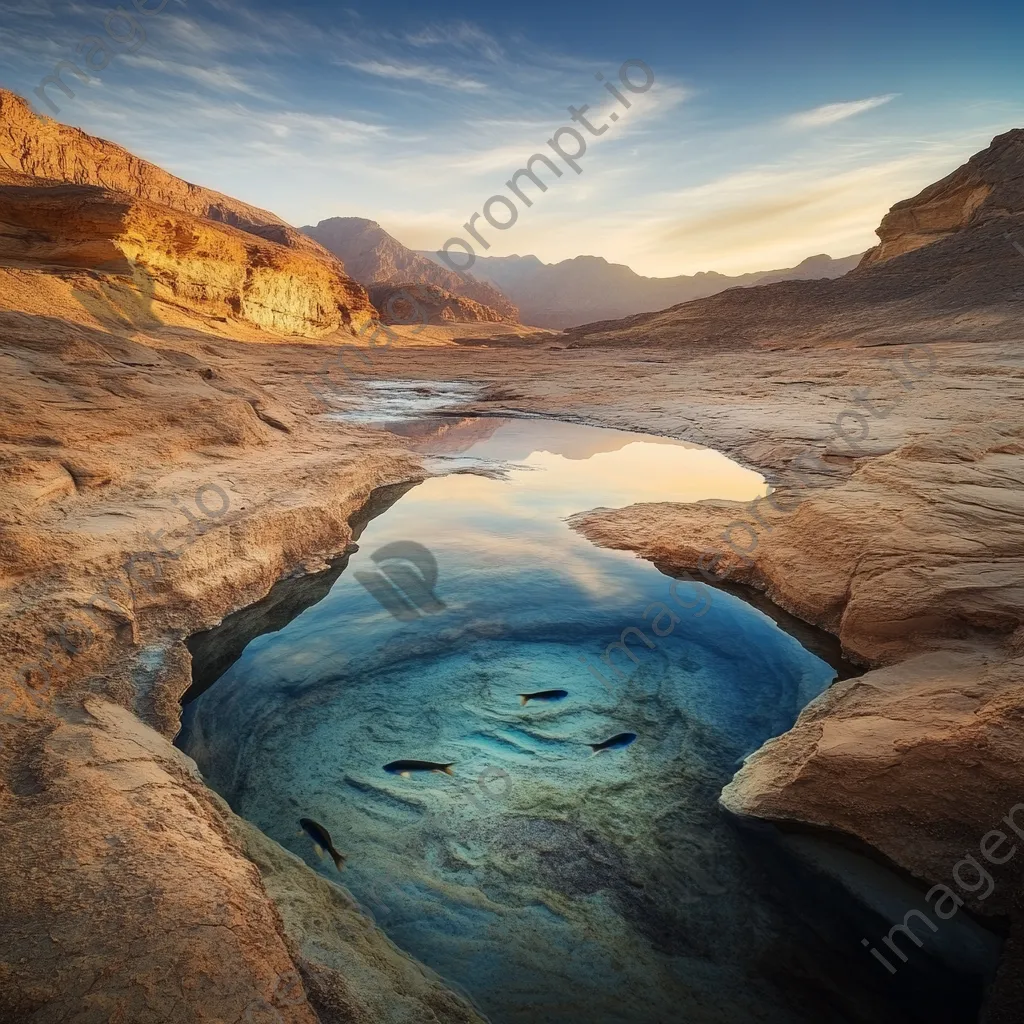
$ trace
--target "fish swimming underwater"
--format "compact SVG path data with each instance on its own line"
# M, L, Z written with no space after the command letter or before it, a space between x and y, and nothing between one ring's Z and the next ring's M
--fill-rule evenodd
M568 691L561 689L553 689L529 693L522 693L518 694L522 705L526 705L530 700L545 701L560 701L568 696Z
M391 774L397 774L404 778L409 778L413 772L434 772L455 775L450 769L455 762L446 763L439 763L417 760L397 760L383 766L383 770Z
M335 849L330 835L327 829L314 820L303 817L298 820L303 830L299 834L305 833L313 840L318 857L325 851L331 856L339 872L343 869L346 857Z
M606 750L622 749L633 743L637 738L637 734L629 732L616 734L616 735L600 743L594 744L589 744L595 755Z

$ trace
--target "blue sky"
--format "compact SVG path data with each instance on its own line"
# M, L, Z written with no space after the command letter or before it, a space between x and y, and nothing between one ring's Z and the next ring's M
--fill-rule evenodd
M509 194L505 182L569 120L568 105L590 104L589 118L609 131L589 140L579 176L567 169L507 231L485 230L490 255L532 252L549 261L593 253L656 277L711 269L731 273L787 266L820 251L839 257L868 247L887 207L952 170L1001 131L1024 125L1023 14L1020 4L919 2L685 4L480 3L386 2L340 8L312 1L286 5L215 0L168 0L160 11L144 16L123 0L145 31L144 42L124 20L107 23L125 43L111 42L103 23L116 4L76 0L0 0L0 84L26 95L41 112L52 113L32 92L60 59L85 60L75 49L90 34L107 40L109 63L83 84L66 74L74 99L49 89L61 120L110 138L186 178L266 207L298 225L337 215L369 216L413 248L438 249L493 194ZM655 84L625 111L594 76L614 82L627 59L642 59L653 71ZM602 119L614 108L622 116L613 124ZM137 0L158 9L163 0Z

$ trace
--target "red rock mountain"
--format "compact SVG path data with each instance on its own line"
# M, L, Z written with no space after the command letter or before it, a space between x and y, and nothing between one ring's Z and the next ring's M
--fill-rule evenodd
M467 321L491 319L514 323L519 321L519 309L493 285L461 276L404 246L373 221L354 217L335 217L301 228L304 232L342 260L353 278L367 288L386 285L397 288L406 285L428 286L435 299L442 301L452 313ZM477 306L490 307L498 316L481 316ZM473 306L461 307L458 298L472 300ZM448 294L442 299L437 289Z

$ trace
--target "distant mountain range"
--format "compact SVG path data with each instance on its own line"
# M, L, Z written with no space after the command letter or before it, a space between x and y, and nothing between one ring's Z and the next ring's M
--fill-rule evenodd
M792 268L728 276L713 271L667 278L642 277L625 265L610 263L602 257L582 256L548 265L534 255L477 258L471 275L458 275L443 264L434 252L410 250L372 220L354 217L333 217L300 230L342 261L349 276L370 291L374 304L386 320L402 289L418 286L424 289L420 300L431 312L431 318L453 322L502 321L558 329L661 310L679 303L706 297L736 286L746 287L782 281L841 277L857 266L862 254L836 259L823 255L811 256Z
M823 255L809 257L793 268L758 272L732 277L711 271L666 278L642 277L625 265L610 263L602 257L582 256L547 265L535 256L477 257L472 276L491 283L518 306L522 322L534 326L558 329L656 311L684 302L709 296L733 287L747 287L784 281L841 277L857 266L863 254L836 259ZM436 253L420 252L421 257L437 262Z

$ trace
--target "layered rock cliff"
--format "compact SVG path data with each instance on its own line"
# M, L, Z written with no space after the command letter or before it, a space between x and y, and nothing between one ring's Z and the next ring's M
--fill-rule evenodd
M1024 130L1016 129L994 139L992 144L945 178L929 186L916 196L895 204L884 218L877 232L881 243L864 256L863 266L873 266L931 244L970 227L989 222L996 223L1005 220L1004 228L1019 227L1017 217L1024 209Z
M0 260L27 265L51 265L93 269L136 278L144 293L221 321L232 317L274 332L315 338L340 330L346 333L362 328L375 314L364 290L315 253L279 245L220 222L207 220L97 186L45 185L0 185Z
M274 214L220 193L185 181L113 143L48 118L38 117L21 97L9 91L0 89L0 167L34 177L78 184L95 185L141 198L204 219L222 222L287 246L312 252L333 263L328 253Z

